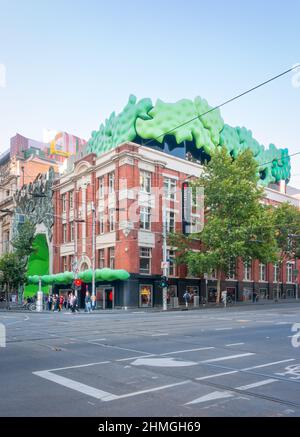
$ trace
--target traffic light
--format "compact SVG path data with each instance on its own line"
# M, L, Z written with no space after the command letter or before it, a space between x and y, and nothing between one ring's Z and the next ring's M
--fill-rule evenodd
M82 280L77 278L77 279L74 280L74 284L75 288L80 288L82 284Z
M169 284L168 283L167 277L163 276L164 277L161 277L160 283L160 287L163 288L168 287Z

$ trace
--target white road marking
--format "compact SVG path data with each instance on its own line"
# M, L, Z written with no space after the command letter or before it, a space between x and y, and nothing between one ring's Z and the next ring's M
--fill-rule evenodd
M252 353L248 352L250 353L236 354L238 355L225 356L217 358L205 360L200 362L201 363L209 363L221 361L234 359L243 357L255 355L255 353Z
M185 404L185 405L198 404L196 403L208 402L208 401L220 399L225 398L229 398L234 396L235 395L230 392L225 392L227 391L219 392L221 391L216 391L200 397L196 399Z
M98 339L94 339L88 341L106 341L106 338L100 338Z
M193 352L205 350L215 349L215 347L200 347L202 348L189 349L185 350L181 350L165 353L159 355L161 355L165 356L166 355L170 355L182 353Z
M217 328L214 330L218 331L231 330L234 328L230 327L225 327L223 328Z
M104 401L111 401L124 398L131 397L146 393L158 391L190 383L190 381L188 380L177 383L156 387L151 389L147 389L122 395L115 395L111 393L98 389L76 381L47 371L36 371L38 372L33 372L33 374L40 377L63 386L87 395L94 398Z
M125 358L119 359L114 360L117 362L128 361L132 361L134 359L144 358L148 358L153 356L157 356L154 354L149 355L137 356Z
M228 344L224 345L227 347L234 346L244 345L246 343L241 342L240 343L236 343Z
M131 363L131 365L137 366L141 366L162 367L182 367L193 366L198 364L197 362L189 361L179 361L174 359L176 358L140 358Z
M60 368L50 369L45 370L45 372L52 372L64 370L79 368L88 367L98 365L111 363L111 361L104 361L100 362L96 362L80 365L71 366L65 367Z
M33 374L41 377L55 383L82 393L100 400L112 400L117 398L116 396L108 392L101 390L95 388L68 378L46 371L42 371L40 372L33 372Z
M275 382L279 382L278 381L277 379L268 379L264 380L254 383L242 386L236 387L237 390L246 390L265 385Z
M275 325L289 325L293 323L291 322L279 322L275 323Z
M295 359L287 359L283 360L274 362L266 363L267 364L258 365L242 369L240 370L244 371L251 370L258 368L261 368L275 365L287 362L295 361Z
M240 371L236 370L234 371L232 371L220 373L206 376L202 377L199 377L195 379L197 380L204 380L213 378L226 375L238 373Z

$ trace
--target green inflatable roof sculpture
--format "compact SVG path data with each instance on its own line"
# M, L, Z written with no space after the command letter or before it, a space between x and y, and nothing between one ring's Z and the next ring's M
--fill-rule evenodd
M138 101L136 97L131 95L127 104L121 113L117 115L113 112L109 118L100 126L98 131L93 131L87 147L87 152L92 152L100 155L127 141L134 141L138 138L155 141L162 144L167 135L173 136L178 145L186 141L193 142L196 148L205 152L209 156L216 147L225 147L235 159L244 149L250 149L259 166L258 167L260 182L264 186L284 180L289 181L291 168L287 148L277 148L273 143L266 148L253 138L252 132L244 127L231 127L223 122L219 109L213 110L204 99L197 97L193 100L183 99L175 103L166 103L158 99L154 106L150 98L145 98Z
M29 284L38 285L41 277L42 285L49 285L58 284L67 285L71 283L76 278L73 272L65 271L67 272L55 274L39 276L37 275L28 276L27 280ZM107 268L101 269L95 269L95 282L105 281L126 280L131 276L126 270L115 270ZM82 280L83 282L88 283L92 283L92 277L93 273L91 269L78 273L78 278Z

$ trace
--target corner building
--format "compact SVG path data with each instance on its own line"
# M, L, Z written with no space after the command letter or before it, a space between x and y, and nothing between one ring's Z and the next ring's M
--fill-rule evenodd
M73 271L74 267L82 271L93 267L93 254L95 254L95 268L126 269L130 274L130 279L124 281L96 282L97 307L106 309L117 307L149 307L162 305L162 290L159 285L162 274L162 210L163 204L166 212L167 232L182 231L182 182L201 175L202 165L176 156L169 153L132 142L125 142L117 147L98 156L93 152L77 160L72 170L55 182L54 191L55 220L53 236L53 272ZM284 267L278 294L277 289L277 267L272 265L263 265L254 259L249 265L238 259L230 267L229 277L223 277L222 288L227 290L234 300L241 301L253 300L254 295L262 299L296 299L297 279L294 274L295 269L299 269L299 261L290 260ZM176 255L176 248L168 247L167 258L170 263L168 275L169 279L168 304L183 303L183 295L186 290L213 303L216 297L216 281L214 276L189 277L186 267L172 262ZM285 183L280 185L265 188L265 202L274 205L283 202L289 202L299 208L299 199L286 193ZM193 226L199 226L200 215L192 209L191 220ZM82 302L86 289L91 290L91 284L83 284L80 297ZM196 251L200 251L200 242L195 240L191 248ZM56 286L56 291L67 293L67 287Z

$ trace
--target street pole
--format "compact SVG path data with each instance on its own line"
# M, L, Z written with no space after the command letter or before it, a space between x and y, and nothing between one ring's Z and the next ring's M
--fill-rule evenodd
M92 309L94 310L96 305L96 301L95 282L95 246L96 240L95 236L96 220L96 212L94 202L92 202Z
M162 209L163 233L162 231L163 247L163 275L166 279L168 275L167 258L167 232L166 213L166 209L165 207L164 200L162 200L163 204ZM167 287L163 287L162 293L163 301L163 311L167 311Z

